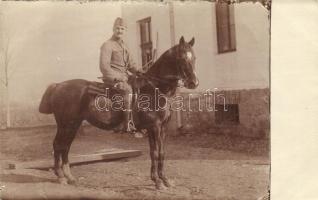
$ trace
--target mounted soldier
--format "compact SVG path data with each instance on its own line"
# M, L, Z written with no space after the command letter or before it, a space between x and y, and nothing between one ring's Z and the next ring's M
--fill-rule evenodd
M132 86L128 82L129 77L131 73L135 74L138 73L138 68L132 58L128 49L123 40L123 37L127 27L123 19L118 17L115 21L113 27L113 34L110 39L103 43L100 50L100 70L103 75L103 80L105 84L110 85L116 88L120 93L123 97L124 101L124 109L123 107L124 115L124 119L122 123L116 128L116 131L120 131L127 132L133 131L129 125L131 119L132 101L132 95L128 95L133 93Z
M58 181L63 184L69 183L70 184L76 183L76 179L71 173L70 165L68 156L71 145L81 124L85 120L94 126L104 130L112 130L118 126L124 131L127 131L128 125L130 121L131 105L130 93L132 92L132 88L128 83L129 71L136 73L144 83L138 85L138 80L133 84L135 90L135 83L141 94L150 96L150 109L142 110L137 112L140 123L137 126L139 130L145 129L148 133L151 162L151 180L153 180L157 189L162 189L172 186L164 170L166 129L171 115L168 99L176 94L176 90L180 82L188 89L193 89L197 88L199 83L195 71L195 55L193 50L194 38L187 42L181 37L178 44L165 51L153 64L151 68L142 74L138 74L138 70L122 40L123 33L125 29L125 25L122 19L118 18L114 24L114 32L112 37L102 45L100 59L100 69L104 76L103 78L105 83L101 83L79 79L74 79L50 85L44 93L39 108L39 112L47 114L54 114L57 125L57 132L53 142L54 156L54 171L58 178ZM96 95L105 92L105 85L110 88L113 87L117 88L125 99L125 108L119 112L111 110L112 111L102 113L103 117L99 118L100 112L96 108ZM160 102L168 105L158 111L155 109L156 105L156 88L166 100ZM124 121L120 126L119 125L122 120L123 112L125 116ZM114 92L117 96L118 92L111 89L110 93ZM110 94L112 99L115 94Z

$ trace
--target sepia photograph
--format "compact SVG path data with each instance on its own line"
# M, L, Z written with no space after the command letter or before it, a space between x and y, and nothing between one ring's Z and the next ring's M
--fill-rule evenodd
M271 91L270 82L271 0L247 1L170 1L0 1L0 95L0 199L178 199L231 200L270 200L270 125L270 113Z

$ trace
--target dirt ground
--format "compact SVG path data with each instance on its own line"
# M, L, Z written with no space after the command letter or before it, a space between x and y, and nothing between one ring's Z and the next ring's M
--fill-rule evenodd
M269 182L269 140L264 140L229 136L197 134L182 135L175 137L169 136L166 145L166 174L174 182L174 187L159 191L155 189L154 184L150 179L150 159L147 138L138 139L131 136L112 133L86 126L79 133L72 146L71 153L84 153L95 152L101 149L110 148L140 150L144 153L138 157L108 162L100 162L71 167L73 174L79 179L76 186L58 184L52 171L48 171L29 169L8 169L8 163L18 163L43 159L52 158L52 143L55 133L55 127L48 127L10 130L0 132L0 160L1 164L0 183L0 199L13 199L17 198L32 199L151 199L192 199L223 200L243 200L247 199L256 200L267 193Z

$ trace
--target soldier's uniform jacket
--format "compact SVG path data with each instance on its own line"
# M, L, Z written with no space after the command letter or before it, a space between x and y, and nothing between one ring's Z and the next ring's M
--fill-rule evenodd
M104 80L111 81L119 80L123 81L122 80L126 81L128 78L127 70L134 71L138 70L137 69L136 65L131 57L127 48L123 42L123 41L116 40L114 37L112 37L104 43L101 47L100 52L100 69L103 75Z

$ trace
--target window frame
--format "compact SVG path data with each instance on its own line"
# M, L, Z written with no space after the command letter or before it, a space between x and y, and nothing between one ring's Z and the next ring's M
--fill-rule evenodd
M137 23L139 27L140 45L139 45L141 49L141 58L142 64L143 66L147 64L149 61L144 62L144 53L146 50L150 50L150 56L152 61L153 57L153 49L152 36L151 21L151 17L147 17L137 21ZM148 25L148 41L146 42L143 41L142 33L142 29L141 27L143 23L147 23ZM145 59L148 60L148 58Z
M236 35L235 25L234 12L234 6L235 5L222 2L216 2L215 4L216 24L217 40L217 44L218 54L219 54L236 51L237 50ZM226 24L227 32L228 33L226 37L228 38L229 43L229 47L227 50L223 50L222 45L224 42L221 38L222 26L224 26L224 24L221 24L220 15L219 13L223 11L220 11L218 5L221 5L219 4L227 5L226 8L227 21L228 23Z

